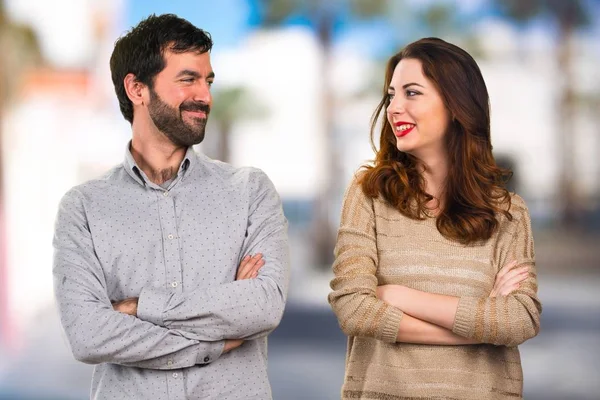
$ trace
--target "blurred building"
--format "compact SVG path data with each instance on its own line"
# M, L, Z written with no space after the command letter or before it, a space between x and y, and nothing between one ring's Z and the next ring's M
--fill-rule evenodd
M54 222L60 199L69 188L83 181L99 175L121 160L129 131L116 106L107 62L115 37L120 33L118 1L107 2L81 1L75 5L65 1L52 4L30 2L8 3L8 8L18 20L31 23L43 39L41 44L48 59L47 67L29 72L24 76L20 93L5 110L2 129L6 227L6 253L7 271L0 287L6 294L4 330L9 347L16 350L21 344L23 334L53 302L52 281L52 241Z

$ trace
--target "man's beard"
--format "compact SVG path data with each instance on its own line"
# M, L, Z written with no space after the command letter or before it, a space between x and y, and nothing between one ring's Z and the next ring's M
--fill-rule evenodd
M205 135L205 129L210 108L208 104L201 102L186 101L180 105L178 110L164 102L154 90L150 87L150 102L148 106L149 114L154 124L171 142L177 146L186 147L201 143ZM183 120L182 111L202 111L206 114L205 118L192 117L193 123L188 123Z

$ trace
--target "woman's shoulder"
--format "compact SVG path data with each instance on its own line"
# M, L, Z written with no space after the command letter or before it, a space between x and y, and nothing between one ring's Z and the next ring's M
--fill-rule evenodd
M362 187L361 177L360 171L357 171L351 178L348 183L345 190L343 198L342 207L343 209L355 207L355 206L370 203L371 199L368 198L365 194Z
M365 180L368 176L368 170L361 168L354 172L346 189L344 197L344 206L346 207L358 203L367 206L372 209L375 214L379 214L383 210L388 213L393 207L388 204L378 193L368 193L369 189L365 192L364 178Z
M360 168L354 172L346 188L346 197L350 196L367 197L364 192L363 187L363 181L367 173L367 172L364 168Z
M504 213L505 212L500 213L500 219L502 223L507 223L511 224L520 221L525 218L529 220L529 211L527 205L525 201L522 197L515 193L510 193L510 204L508 201L501 204L501 211L508 211L511 216L510 220Z

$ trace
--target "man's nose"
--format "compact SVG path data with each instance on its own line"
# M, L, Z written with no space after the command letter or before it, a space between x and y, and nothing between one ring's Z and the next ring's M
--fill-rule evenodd
M198 85L194 94L194 101L201 102L202 102L209 105L209 107L212 103L212 95L210 89L210 85L207 83L202 83Z

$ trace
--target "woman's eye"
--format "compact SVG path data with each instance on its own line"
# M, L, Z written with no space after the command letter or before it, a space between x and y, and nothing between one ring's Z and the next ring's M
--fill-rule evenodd
M418 95L419 93L419 92L412 90L407 90L406 92L406 96L408 97L412 97Z
M395 94L393 93L388 93L388 99L390 99L390 100L394 98Z

